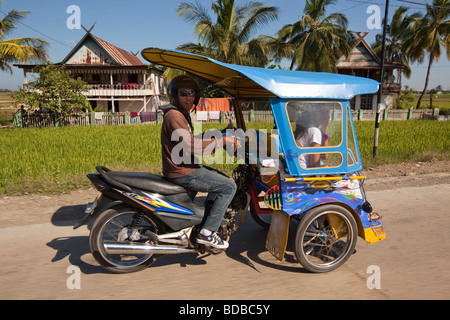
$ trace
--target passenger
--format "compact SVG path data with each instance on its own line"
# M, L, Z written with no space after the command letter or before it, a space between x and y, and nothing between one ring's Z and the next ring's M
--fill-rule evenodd
M328 142L329 136L327 132L327 128L329 123L329 109L325 109L320 111L317 110L313 111L305 111L300 115L298 115L295 122L296 126L294 133L294 137L298 146L302 148L315 148L323 146L328 146ZM312 153L314 154L302 154L300 157L300 163L301 167L306 168L321 167L321 159L327 159L329 154Z

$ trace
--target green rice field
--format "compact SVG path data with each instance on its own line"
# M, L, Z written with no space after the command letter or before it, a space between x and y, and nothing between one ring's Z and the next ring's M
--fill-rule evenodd
M79 127L4 129L0 131L0 195L8 195L30 193L55 193L88 187L90 183L86 177L86 173L95 172L95 166L102 165L115 170L134 171L161 172L160 125L142 125L138 126L111 126ZM442 122L422 120L411 120L409 121L386 121L381 123L378 154L376 159L372 158L374 122L355 122L364 167L396 162L441 160L450 158L450 121ZM249 124L249 128L271 130L273 123L255 123ZM211 165L229 174L232 170L234 165ZM203 125L203 130L225 126L218 123Z

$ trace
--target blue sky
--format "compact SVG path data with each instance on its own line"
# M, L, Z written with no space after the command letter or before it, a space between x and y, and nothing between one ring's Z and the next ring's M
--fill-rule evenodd
M67 23L73 13L67 13L68 6L75 5L80 8L82 25L89 29L96 22L92 33L101 38L125 50L136 52L147 47L156 47L174 49L177 45L189 42L198 42L193 33L193 24L176 17L177 6L182 0L42 0L4 0L0 3L1 17L12 9L30 11L27 17L23 19L14 31L5 38L34 37L42 38L51 44L48 49L50 61L60 63L86 32L82 29L69 29ZM367 22L373 13L367 13L368 7L372 5L378 6L383 17L385 1L381 0L370 1L360 0L338 0L335 6L329 6L329 12L339 12L344 13L349 21L349 28L354 31L370 32L366 39L371 43L377 33L382 33L381 29L369 29ZM277 6L280 12L278 21L270 23L266 28L261 30L261 34L273 35L286 24L292 23L300 19L305 5L305 0L259 0L267 6ZM444 89L450 90L450 83L448 74L450 70L450 61L443 55L439 63L435 64L432 70L429 88L433 88L441 84ZM8 72L0 72L0 87L13 90L23 84L23 72L15 67L13 76ZM417 89L422 89L424 84L427 64L413 65L413 73L410 79L404 79L403 83ZM411 8L411 12L424 12L423 6L400 1L390 0L389 18L398 6L403 5ZM201 0L205 6L210 6L212 0ZM425 3L425 0L415 0L414 2ZM183 0L192 4L196 0ZM251 0L243 0L239 3L248 2Z

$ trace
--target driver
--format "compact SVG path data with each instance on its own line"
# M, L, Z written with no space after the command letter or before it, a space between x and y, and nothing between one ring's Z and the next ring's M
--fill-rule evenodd
M196 81L189 76L183 75L172 79L168 86L168 93L171 104L163 109L164 115L161 134L163 175L174 183L182 186L187 189L198 192L208 192L208 200L215 196L215 200L212 204L203 226L196 239L197 243L220 249L225 249L229 246L228 242L220 238L217 232L227 209L233 198L237 188L235 182L225 175L211 168L202 166L194 155L201 155L205 152L211 151L232 143L235 151L237 146L234 138L218 136L208 140L193 136L193 127L189 112L198 104L200 97L200 89Z

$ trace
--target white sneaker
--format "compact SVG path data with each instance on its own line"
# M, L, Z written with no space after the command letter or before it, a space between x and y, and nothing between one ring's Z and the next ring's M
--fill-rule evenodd
M229 245L227 241L221 239L217 232L213 232L208 236L206 236L200 233L198 234L197 239L196 238L197 243L203 244L209 246L220 249L227 249Z

